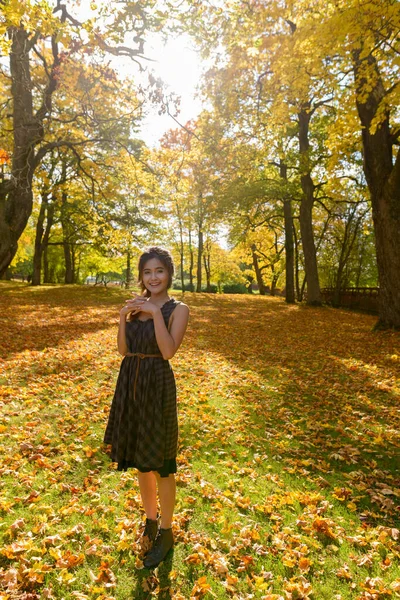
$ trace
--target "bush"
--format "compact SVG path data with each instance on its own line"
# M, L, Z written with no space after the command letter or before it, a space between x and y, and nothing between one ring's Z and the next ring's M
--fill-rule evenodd
M17 265L11 266L7 269L7 273L6 278L9 279L14 278L23 280L24 282L26 278L29 283L32 278L33 268L33 258L31 257L27 259L19 260L18 261Z
M180 280L176 280L172 285L172 289L178 290L182 290L182 285ZM195 286L192 284L185 282L185 291L191 291L191 292L195 291Z
M205 293L217 293L218 291L218 286L215 284L211 284L210 289L211 290L207 290L206 286L202 286L201 291ZM190 284L185 282L185 291L191 292L195 292L196 290L196 285L194 284L190 285ZM177 290L181 290L182 288L181 281L176 280L178 281L173 282L172 289Z
M236 283L232 284L225 284L223 287L223 293L230 294L246 294L248 293L248 289L246 287L243 283Z
M218 289L217 285L213 284L211 284L209 290L207 290L206 286L202 286L201 291L204 292L213 293L217 293Z

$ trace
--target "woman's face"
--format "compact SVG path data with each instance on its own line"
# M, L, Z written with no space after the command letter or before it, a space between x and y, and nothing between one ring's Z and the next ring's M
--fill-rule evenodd
M168 288L169 274L166 268L160 260L156 258L152 258L145 263L142 274L142 281L146 288L152 293L159 293L167 290Z

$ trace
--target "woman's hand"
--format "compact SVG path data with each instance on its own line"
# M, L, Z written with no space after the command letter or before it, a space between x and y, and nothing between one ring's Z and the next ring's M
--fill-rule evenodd
M134 298L125 300L126 304L120 311L120 316L125 316L130 313L135 314L139 313L143 310L143 306L149 302L144 296L137 294L133 292ZM156 305L151 305L154 306Z
M157 305L152 302L150 298L144 298L144 301L142 301L143 297L142 296L138 296L139 308L138 312L142 312L153 317L156 313L160 311L160 309Z

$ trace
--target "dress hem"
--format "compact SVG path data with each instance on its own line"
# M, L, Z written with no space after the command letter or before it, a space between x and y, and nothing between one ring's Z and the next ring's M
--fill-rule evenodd
M172 459L165 459L162 467L144 467L140 466L134 461L123 460L118 462L111 458L111 462L117 463L117 471L122 471L126 472L130 468L136 468L140 472L147 473L153 471L157 471L161 477L167 477L171 474L177 473L177 467L176 458Z

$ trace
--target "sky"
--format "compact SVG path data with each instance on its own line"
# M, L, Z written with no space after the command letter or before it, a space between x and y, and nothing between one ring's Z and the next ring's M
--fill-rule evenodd
M189 36L183 35L171 39L164 45L162 41L156 37L152 38L145 46L145 56L157 61L151 64L151 70L167 84L167 91L175 93L181 97L180 113L177 120L184 125L188 120L197 116L201 109L200 99L196 97L196 87L199 83L204 65ZM156 107L153 107L143 122L140 135L149 146L155 146L162 135L169 129L180 127L170 115L159 115Z
M180 113L177 118L180 123L185 124L188 120L196 117L201 109L201 101L195 98L196 88L200 80L202 70L206 67L195 48L194 43L188 34L176 34L164 44L161 34L147 32L144 48L144 56L153 61L141 60L142 65L152 71L156 78L161 78L167 86L167 92L173 92L181 97ZM147 107L147 116L144 120L139 135L149 146L154 147L165 132L170 129L179 127L172 117L165 115L159 115L157 107ZM122 74L131 73L134 80L141 81L141 75L139 70L129 58L118 57L118 59L111 59L113 66ZM93 18L95 10L89 0L81 0L74 5L74 16L84 19ZM147 74L142 84L147 84Z

